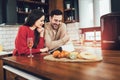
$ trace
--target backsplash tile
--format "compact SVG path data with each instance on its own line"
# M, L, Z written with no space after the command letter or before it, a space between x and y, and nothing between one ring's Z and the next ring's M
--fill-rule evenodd
M4 51L5 50L13 50L14 48L14 43L15 39L18 29L19 25L12 25L8 26L0 26L0 45L2 45Z
M18 27L21 25L11 25L9 26L0 26L0 45L4 46L3 47L3 50L13 50L14 48L14 44L16 35L18 31ZM71 40L79 40L78 30L79 28L79 23L75 22L77 23L71 23L67 24L67 31L69 35Z
M71 23L67 24L67 31L69 35L71 40L79 40L78 29L79 31L79 23L77 22L73 23Z

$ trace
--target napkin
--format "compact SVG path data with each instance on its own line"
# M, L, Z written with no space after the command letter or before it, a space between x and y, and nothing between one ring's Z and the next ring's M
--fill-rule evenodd
M60 52L64 50L65 51L71 52L75 50L75 49L72 43L68 44L66 44L62 46L55 48L49 51L48 53L51 54L56 50L59 50Z

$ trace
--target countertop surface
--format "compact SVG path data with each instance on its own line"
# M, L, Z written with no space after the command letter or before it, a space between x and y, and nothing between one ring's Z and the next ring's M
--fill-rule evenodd
M12 51L7 52L9 51L2 51L1 53L0 51L0 56L5 55L13 54L12 53Z
M66 62L48 61L43 59L43 57L47 54L41 54L43 55L38 54L34 55L34 57L33 58L29 58L26 56L14 56L3 58L3 61L4 65L9 65L13 67L18 68L25 71L29 72L37 76L43 77L47 79L58 80L119 80L120 72L120 66L119 68L120 62L120 51L105 50L101 50L97 51L96 48L92 49L93 48L88 48L91 49L87 51L94 51L96 53L101 53L103 57L103 60L99 62L79 62L74 63Z

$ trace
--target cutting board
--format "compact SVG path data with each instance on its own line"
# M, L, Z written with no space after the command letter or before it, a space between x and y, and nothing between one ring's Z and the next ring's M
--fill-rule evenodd
M45 55L44 60L54 61L67 62L93 62L102 61L103 57L102 59L102 56L99 56L95 59L88 60L86 59L74 59L74 60L66 58L55 58L51 55L53 54L51 54L46 56Z

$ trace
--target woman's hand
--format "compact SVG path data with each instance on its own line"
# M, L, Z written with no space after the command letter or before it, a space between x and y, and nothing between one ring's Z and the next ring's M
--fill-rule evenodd
M40 37L43 37L44 35L44 28L37 28L37 30L40 34Z
M48 48L47 47L45 48L40 49L40 52L48 52Z

